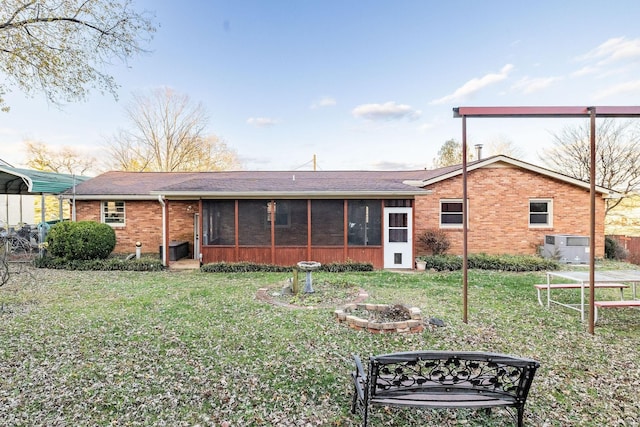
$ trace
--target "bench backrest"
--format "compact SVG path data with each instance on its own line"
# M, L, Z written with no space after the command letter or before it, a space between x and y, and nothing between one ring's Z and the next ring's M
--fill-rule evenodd
M498 395L504 399L524 404L528 394L534 375L540 364L534 360L493 353L469 352L421 351L396 353L370 357L370 385L369 390L371 399L380 394L391 395L395 393L420 392L459 392Z

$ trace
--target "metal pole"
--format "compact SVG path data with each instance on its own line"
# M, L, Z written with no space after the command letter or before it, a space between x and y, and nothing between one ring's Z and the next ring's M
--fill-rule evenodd
M463 198L462 205L463 239L463 262L462 266L463 274L463 322L468 324L468 251L468 238L467 215L467 141L466 116L462 116L462 182L463 186L462 191Z
M589 107L590 115L590 246L589 279L589 333L593 335L595 324L594 314L595 282L595 211L596 205L595 201L596 169L595 165L596 157L596 107Z

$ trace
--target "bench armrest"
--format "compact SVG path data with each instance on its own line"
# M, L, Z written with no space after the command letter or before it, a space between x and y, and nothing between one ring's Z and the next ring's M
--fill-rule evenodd
M360 401L364 402L365 399L364 388L366 385L367 380L367 376L364 370L361 360L359 356L354 354L353 357L355 362L356 368L352 375L356 392Z

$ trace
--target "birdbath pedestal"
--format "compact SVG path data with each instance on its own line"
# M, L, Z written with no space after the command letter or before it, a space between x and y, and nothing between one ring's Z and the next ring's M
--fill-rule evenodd
M311 261L302 261L297 263L297 266L300 271L306 271L306 279L305 286L303 292L306 293L313 293L314 291L312 285L312 271L319 269L321 265L319 262Z

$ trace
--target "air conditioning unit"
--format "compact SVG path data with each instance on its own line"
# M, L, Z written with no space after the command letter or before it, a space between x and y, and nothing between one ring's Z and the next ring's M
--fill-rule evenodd
M570 235L565 235L559 234L557 235L546 235L543 250L542 257L555 259L562 263L573 264L585 264L589 262L590 245L588 236Z

